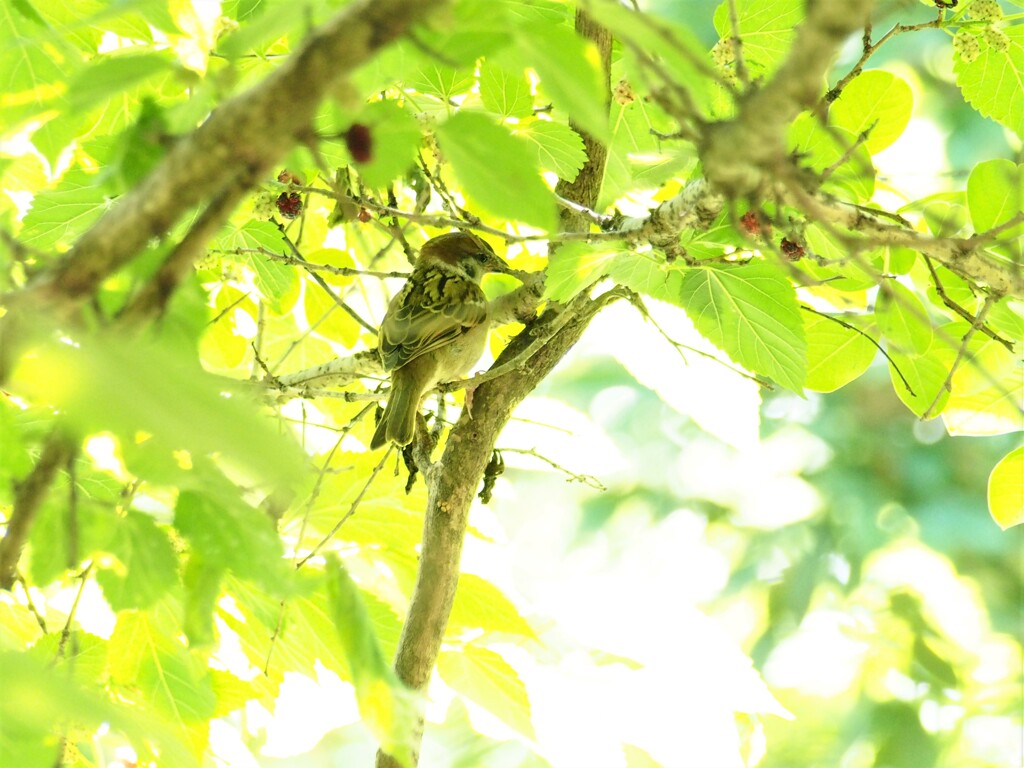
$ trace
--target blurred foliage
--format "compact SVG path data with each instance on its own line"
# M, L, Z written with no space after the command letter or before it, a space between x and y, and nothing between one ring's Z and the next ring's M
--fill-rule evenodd
M574 7L558 0L457 0L421 36L400 41L351 74L316 114L317 152L299 145L233 214L151 328L127 329L117 320L201 213L195 210L105 280L74 323L40 308L0 399L0 514L11 542L15 512L38 500L11 588L0 597L0 765L22 768L127 764L308 766L368 763L381 745L409 765L420 706L428 709L421 765L499 768L575 765L896 768L1001 768L1020 756L1022 527L1019 434L1024 308L906 250L872 245L848 259L849 242L797 209L724 210L706 231L684 232L671 250L629 248L622 239L566 244L546 259L558 212L550 174L572 179L586 159L568 116L611 148L599 212L642 216L700 178L697 144L669 137L681 127L659 97L683 88L703 126L736 112L728 3L650 0L645 17L614 1L588 5L616 34L608 121L595 49L573 32ZM15 292L49 275L76 241L222 103L263 79L344 3L336 0L96 0L64 5L7 0L0 5L0 289ZM402 476L394 453L369 454L377 379L354 381L349 400L332 388L281 388L277 378L373 347L372 325L409 264L405 254L444 229L460 215L525 271L546 271L546 300L566 301L601 277L644 295L645 315L623 305L602 313L576 353L519 410L500 441L510 471L495 484L493 508L474 508L463 574L427 703L408 692L389 669L416 579L425 489ZM822 123L805 114L791 123L787 145L830 194L852 206L888 205L920 232L955 238L1011 224L1023 195L1020 18L988 0L973 0L943 14L941 25L892 38ZM803 2L736 0L749 73L770 78L787 55ZM901 0L878 7L874 29L937 19L934 4ZM986 258L1009 269L1020 261L1023 225L1013 225L991 240ZM896 161L919 143L940 172L922 179ZM855 65L860 49L851 42L829 82ZM496 328L494 350L519 327ZM410 212L398 238L395 209Z

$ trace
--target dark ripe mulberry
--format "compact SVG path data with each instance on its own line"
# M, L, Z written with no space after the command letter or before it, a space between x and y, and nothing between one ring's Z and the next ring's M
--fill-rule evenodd
M784 255L791 261L797 261L805 255L805 252L802 246L792 241L787 238L783 238L780 244L780 247Z
M762 234L762 230L761 221L758 216L754 211L748 211L741 217L740 222L741 226L746 234L754 236ZM771 227L767 224L768 234L771 235Z
M280 194L276 201L277 208L281 215L289 219L293 219L301 214L303 205L301 195L296 192L286 192Z
M367 163L371 161L373 153L373 138L369 127L365 125L356 123L351 126L345 134L345 140L348 151L357 163Z

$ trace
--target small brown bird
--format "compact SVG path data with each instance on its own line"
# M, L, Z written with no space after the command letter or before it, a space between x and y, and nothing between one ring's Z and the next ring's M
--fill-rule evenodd
M484 352L489 325L489 311L486 297L479 283L487 272L510 272L510 267L481 239L469 233L454 232L433 238L424 244L414 270L401 290L391 301L380 327L378 350L385 370L391 373L391 388L388 401L371 441L371 449L377 449L390 440L400 446L408 445L414 437L416 415L423 396L438 384L464 376Z

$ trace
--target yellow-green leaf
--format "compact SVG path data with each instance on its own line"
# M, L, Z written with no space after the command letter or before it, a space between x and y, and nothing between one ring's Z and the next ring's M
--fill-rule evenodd
M525 686L514 669L498 654L485 648L469 644L460 650L443 652L438 659L438 671L446 684L467 698L483 707L514 729L531 739L536 738L530 715L530 706Z
M1004 530L1024 522L1024 447L1019 447L1002 458L993 469L988 480L988 502L990 513L997 524Z
M847 129L856 137L868 130L865 146L871 154L875 154L893 143L902 133L909 122L913 106L913 94L905 81L891 73L879 70L872 70L861 73L848 84L829 110L830 122Z
M768 376L789 389L800 392L806 378L807 360L803 324L794 289L785 275L779 268L767 263L751 263L739 266L698 268L689 270L683 276L682 303L698 331L732 358L737 363L754 372Z
M808 372L805 386L809 389L820 392L832 392L854 380L866 371L875 356L877 349L864 335L828 318L805 312L804 330L807 341Z
M436 134L442 151L468 195L493 214L521 221L552 232L557 226L555 202L550 190L541 178L534 153L526 143L484 114L460 111L437 128Z
M516 634L529 638L536 638L534 631L511 601L492 583L474 574L462 574L459 579L458 589L450 617L449 630L459 630L469 628Z

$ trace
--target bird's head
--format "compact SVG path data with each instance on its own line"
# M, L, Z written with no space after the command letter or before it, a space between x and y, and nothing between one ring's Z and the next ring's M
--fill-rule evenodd
M462 232L453 232L432 238L423 245L417 265L418 269L433 264L442 264L457 271L478 284L485 273L491 272L508 273L512 270L507 263L495 254L491 246L478 236Z

